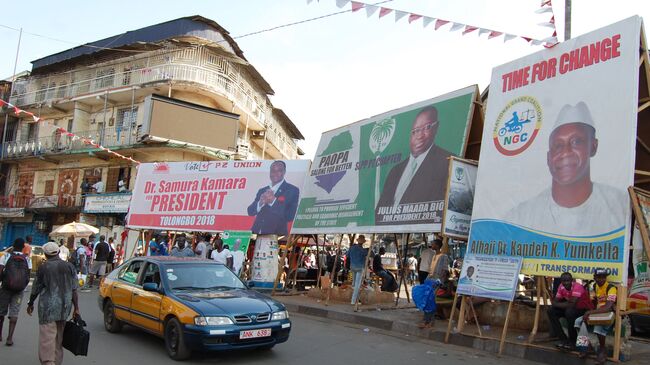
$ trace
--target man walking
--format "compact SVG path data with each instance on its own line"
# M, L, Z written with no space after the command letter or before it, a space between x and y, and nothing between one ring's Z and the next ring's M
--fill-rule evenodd
M99 242L95 245L94 250L94 259L90 271L89 283L89 287L92 288L96 276L100 277L100 278L104 276L106 272L107 264L111 249L107 242L105 242L105 236L101 235Z
M27 313L31 316L33 312L35 299L40 296L38 306L39 328L39 358L42 365L58 365L63 363L63 350L62 343L65 324L74 306L74 317L80 316L77 293L78 283L74 266L70 263L60 259L58 245L53 242L49 242L42 247L47 260L39 267L28 304Z
M14 242L12 252L5 255L0 259L0 278L2 278L2 286L0 289L0 341L2 341L2 332L5 316L9 317L9 329L6 341L7 346L13 346L13 336L17 322L24 291L29 282L32 265L31 261L28 256L22 253L25 242L22 238L17 238Z

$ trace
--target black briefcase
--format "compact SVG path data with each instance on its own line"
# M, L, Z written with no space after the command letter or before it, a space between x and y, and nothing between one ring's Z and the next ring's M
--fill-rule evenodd
M71 320L66 322L62 342L64 348L68 350L76 356L87 356L90 337L90 333L83 328L86 326L85 320L84 322L79 315Z

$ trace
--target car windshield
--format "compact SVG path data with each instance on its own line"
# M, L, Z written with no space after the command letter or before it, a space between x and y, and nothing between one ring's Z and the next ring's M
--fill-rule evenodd
M172 290L217 290L240 289L246 288L242 282L233 272L223 265L211 264L202 264L194 265L180 264L178 265L168 265L165 269L164 275L169 285Z

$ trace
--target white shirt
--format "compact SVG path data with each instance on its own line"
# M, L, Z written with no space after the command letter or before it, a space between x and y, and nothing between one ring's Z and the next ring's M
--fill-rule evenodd
M408 269L411 270L415 271L416 270L417 260L415 257L410 257L406 259L408 260L407 261Z
M285 180L283 178L281 181L274 185L269 185L268 188L270 188L273 192L275 195L277 192L277 191L282 184L283 184ZM259 212L262 208L265 205L260 202L258 202L257 208L257 212ZM268 205L273 206L276 200L275 198L271 204Z
M118 191L121 192L125 192L126 190L126 188L124 183L121 179L118 183Z
M6 264L9 258L10 254L11 253L5 253L0 259L0 266L6 266ZM28 267L31 271L32 267L32 260L28 257L26 257L28 265ZM15 254L19 255L24 257L26 256L19 252Z
M97 191L95 192L100 193L104 192L104 185L103 181L99 180L101 181L99 181L93 185L93 188Z
M433 145L417 157L415 157L411 154L396 188L394 199L394 207L398 206L412 179L415 175L421 166L423 161Z
M64 245L63 244L60 248L59 256L63 261L67 261L70 254L70 252L68 248Z
M429 271L435 252L434 250L430 248L425 248L421 253L421 259L420 264L419 271Z
M524 227L548 233L553 233L574 236L588 236L608 233L624 226L626 214L629 209L629 198L628 193L615 188L598 183L593 183L592 193L587 200L577 207L567 208L560 206L553 199L550 187L535 197L518 205L506 215L505 220Z
M232 257L231 253L228 249L224 249L220 252L216 251L218 250L213 250L211 256L211 260L212 258L215 262L220 263L226 265L227 263L227 258Z
M208 251L206 243L207 242L201 241L197 244L196 248L196 252L201 252L198 254L197 255L202 258L207 258Z

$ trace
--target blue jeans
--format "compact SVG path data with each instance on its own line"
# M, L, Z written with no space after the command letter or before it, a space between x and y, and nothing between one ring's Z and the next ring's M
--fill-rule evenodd
M356 304L356 303L358 299L362 280L362 271L352 271L353 275L353 288L354 288L352 297L351 304Z

